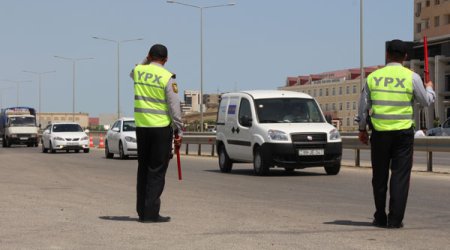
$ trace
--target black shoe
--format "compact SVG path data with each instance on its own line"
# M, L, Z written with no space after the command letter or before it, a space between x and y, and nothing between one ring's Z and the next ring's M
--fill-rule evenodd
M138 221L142 223L158 223L169 222L171 218L168 216L162 216L158 215L158 217L154 218L145 218L139 217Z
M404 224L402 223L394 224L388 223L387 228L393 229L397 229L405 227L404 226Z
M383 228L387 227L387 222L385 221L379 221L375 219L374 219L372 223L373 226L378 227L383 227Z

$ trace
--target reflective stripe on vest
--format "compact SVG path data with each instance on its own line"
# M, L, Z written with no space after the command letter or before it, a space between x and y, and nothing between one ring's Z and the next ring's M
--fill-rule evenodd
M372 108L371 121L374 127L378 131L390 131L410 128L413 124L413 106L412 102L413 98L413 90L412 71L400 65L395 65L391 66L387 66L372 73L368 76L367 81L370 92L372 103Z
M168 106L166 100L165 89L172 75L171 73L159 65L150 64L148 65L137 65L134 70L134 91L135 95L134 100L134 112L135 122L137 127L163 127L167 126L171 123L171 119L169 115Z

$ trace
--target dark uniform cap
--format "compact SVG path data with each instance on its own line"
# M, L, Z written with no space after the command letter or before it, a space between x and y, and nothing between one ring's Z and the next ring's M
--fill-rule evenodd
M387 48L387 52L390 54L396 54L405 55L407 51L406 44L401 40L396 39L389 42L388 41Z
M155 44L150 48L149 53L150 56L155 59L163 59L167 58L168 54L168 50L167 49L164 45L160 44Z

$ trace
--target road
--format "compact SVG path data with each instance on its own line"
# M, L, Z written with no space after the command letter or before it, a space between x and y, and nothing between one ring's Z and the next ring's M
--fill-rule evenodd
M237 164L229 175L218 172L217 158L186 156L182 159L184 181L177 181L175 161L171 163L162 200L162 214L172 216L172 222L161 224L144 224L136 222L135 201L136 160L104 159L103 151L95 149L88 154L71 153L43 154L36 148L17 147L13 148L0 148L0 249L446 249L450 244L450 174L414 172L412 176L410 194L405 221L405 228L397 230L375 228L370 225L373 209L369 168L344 167L338 176L327 176L321 167L288 174L281 170L272 171L270 176L260 177L252 175L251 164Z

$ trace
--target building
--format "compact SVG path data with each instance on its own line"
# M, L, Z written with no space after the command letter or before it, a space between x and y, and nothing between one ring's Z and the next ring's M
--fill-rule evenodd
M422 111L416 113L416 121L423 123L428 128L434 127L433 121L437 121L441 123L450 117L450 27L450 0L414 0L414 36L413 55L410 61L405 63L408 66L413 70L419 73L424 71L424 54L423 37L427 35L430 79L433 81L436 94L436 101L433 107L426 109L417 108Z
M357 124L353 122L356 115L357 115L360 92L360 68L353 68L316 74L304 75L293 77L288 77L285 86L278 89L285 90L302 92L313 96L317 100L322 110L326 116L330 116L334 125L342 131L353 131L357 129ZM364 73L366 76L382 66L373 66L364 68Z
M38 122L41 126L43 128L48 124L52 123L63 122L74 122L79 123L81 127L86 128L89 126L89 114L87 113L78 113L72 114L74 113L54 112L43 112L41 113L37 113Z
M190 90L185 90L184 93L184 104L181 109L186 111L186 113L193 112L200 112L200 94L198 91ZM190 110L189 108L190 106Z

